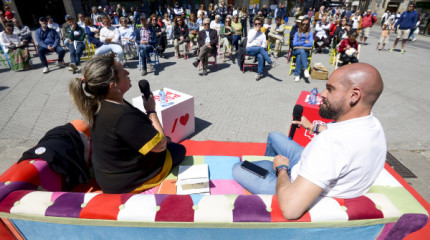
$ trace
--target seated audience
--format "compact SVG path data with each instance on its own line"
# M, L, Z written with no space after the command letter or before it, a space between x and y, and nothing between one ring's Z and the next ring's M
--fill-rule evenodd
M83 14L81 13L79 13L78 16L78 23L77 21L78 26L84 29L85 27L85 19Z
M339 65L342 66L351 63L357 63L358 61L357 56L359 52L358 49L358 45L359 45L358 41L356 41L357 36L358 36L357 32L351 32L348 39L346 39L342 40L339 46L338 51L341 55L340 56L340 60L343 62Z
M216 30L218 33L219 31L221 26L220 15L216 15L214 20L213 21L212 20L210 24L210 28Z
M72 17L68 17L66 20L69 25L69 28L67 28L67 35L70 40L71 41L69 46L70 60L69 68L68 70L73 72L74 73L79 70L77 66L80 66L80 59L85 48L85 32L83 28L79 27L75 21Z
M178 15L175 19L174 34L174 46L176 55L178 59L182 57L180 54L179 50L180 46L183 46L184 50L184 59L187 59L187 55L189 50L187 46L190 40L189 39L189 31L187 26L185 23L183 18L179 16Z
M89 17L85 17L85 31L87 38L87 40L91 43L97 48L103 45L103 44L104 43L100 42L99 35L99 29L93 24L93 20Z
M184 146L168 141L155 111L155 101L152 92L147 100L143 95L143 105L147 113L143 113L125 100L124 95L131 87L129 72L117 61L111 53L107 55L98 56L88 61L83 69L83 77L74 79L70 82L69 90L78 109L90 125L91 129L92 157L91 156L96 181L104 193L118 194L131 192L138 193L156 186L160 184L174 167L178 165L184 158L186 150Z
M328 48L330 44L329 32L330 26L326 16L321 17L321 21L317 22L316 26L315 27L315 52L317 53L321 53L323 48ZM321 45L320 42L324 42Z
M235 49L237 51L239 47L239 41L241 40L242 34L242 25L240 21L239 23L239 19L238 15L234 15L233 18L232 27L234 28L233 41L233 46Z
M283 42L283 38L285 27L284 23L283 25L282 22L282 18L280 17L278 17L274 20L276 21L274 25L272 26L268 36L269 38L269 44L273 43L274 41L275 45L274 52L274 57L277 58L279 53L279 48L280 50Z
M43 73L48 73L49 71L46 55L49 52L57 52L58 56L58 64L61 68L65 67L63 59L65 54L65 50L60 46L60 37L58 33L54 29L48 28L48 20L44 17L40 17L39 22L41 26L40 28L36 30L35 34L36 40L38 44L38 54L42 64L43 68Z
M143 26L136 30L135 34L136 38L136 41L139 45L138 49L140 53L142 64L143 65L142 76L145 76L147 73L147 62L150 68L150 72L155 70L153 65L151 62L149 53L155 50L157 42L157 39L156 34L154 30L148 22L146 18L140 18L141 23L142 25Z
M326 89L321 93L322 101L319 110L320 117L335 120L328 125L313 124L303 115L300 121L293 121L292 124L297 124L311 132L317 134L305 148L281 133L277 132L269 133L265 155L275 157L273 161L258 161L253 163L269 171L268 175L263 179L241 168L240 162L233 167L233 176L236 181L253 194L276 194L280 209L284 217L290 220L299 218L314 204L324 197L344 199L351 199L363 196L370 188L384 167L387 151L386 138L380 122L371 112L372 108L383 90L383 82L377 69L368 64L358 63L339 68L331 74L326 84Z
M61 33L61 29L58 24L54 22L54 19L50 16L45 17L48 19L48 28L54 29L58 34L59 36Z
M199 28L199 24L197 24L197 20L194 14L192 13L191 13L188 20L189 38L191 43L191 47L193 47L195 45L194 41L197 41L198 34Z
M120 37L119 30L115 27L111 25L111 21L109 17L108 16L104 16L102 21L104 26L101 30L100 33L100 41L104 44L96 50L95 54L96 56L100 55L104 55L110 52L114 52L117 56L117 59L122 65L123 61L123 50L121 46L120 45Z
M120 35L120 39L121 45L125 51L125 53L128 57L129 58L133 58L137 57L137 54L134 47L135 43L135 33L132 27L131 26L127 26L128 20L129 19L125 17L121 17L119 21L121 26L118 28Z
M14 34L18 35L20 41L26 40L28 46L28 43L33 42L32 35L31 31L28 26L22 25L20 21L15 18L12 21L14 25Z
M210 53L212 53L215 57L217 49L218 41L218 32L215 30L210 28L210 20L209 18L205 18L203 22L204 29L198 32L198 38L199 50L200 50L198 58L193 64L196 68L197 67L201 60L202 64L203 70L203 75L207 75L208 55Z
M345 18L340 20L340 25L337 27L336 28L333 35L333 45L337 47L334 47L337 49L338 44L344 39L343 37L344 35L347 31L347 21Z
M235 33L235 29L231 26L231 21L232 21L230 16L227 16L225 20L225 26L224 33L221 37L220 44L222 45L223 61L224 62L226 62L225 55L225 54L228 50L231 61L234 61L234 58L232 54L232 46L231 48L233 41L233 34Z
M11 64L11 69L14 71L25 70L30 69L30 58L28 50L26 47L27 41L26 39L21 40L18 35L14 33L14 26L12 22L7 22L5 25L5 30L0 33L0 43L3 47L5 52L9 55L9 59Z
M68 48L70 43L70 39L67 38L67 29L69 26L69 24L67 22L67 18L71 16L69 15L65 15L65 21L61 26L61 30L59 36L60 36L60 40L62 40L65 47Z
M256 56L258 60L258 69L256 77L255 77L257 81L260 80L263 74L263 69L266 62L270 64L272 68L276 67L278 65L275 61L273 63L265 49L267 46L266 38L263 32L261 32L262 23L261 19L257 17L254 21L254 27L248 31L248 35L246 49L246 54L249 56Z
M168 40L172 40L173 36L173 27L174 27L171 21L170 20L169 16L166 12L164 15L163 22L164 23L166 27L167 37Z
M308 65L308 59L309 53L313 45L313 35L310 31L310 22L308 18L304 18L301 23L299 30L295 33L293 43L293 49L292 53L296 58L295 68L294 73L296 83L300 80L301 69L304 68L304 74L305 78L309 78L310 75L308 69L307 71Z
M156 45L157 47L157 52L160 57L162 56L167 46L166 28L163 22L161 17L157 17L156 15L152 15L151 18L151 26L155 32L156 33L157 41Z
M301 22L304 18L304 16L301 16L297 18L296 17L295 22L296 23L293 27L292 25L292 28L290 32L289 39L289 48L292 49L293 49L293 45L295 33L300 29L301 23Z

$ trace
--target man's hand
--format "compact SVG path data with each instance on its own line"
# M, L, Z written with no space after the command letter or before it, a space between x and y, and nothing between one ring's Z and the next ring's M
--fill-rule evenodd
M211 44L209 43L204 44L210 48L212 48Z
M73 24L71 27L71 29L72 31L76 29L76 24Z
M292 121L292 124L297 124L303 127L308 130L311 130L313 128L313 124L304 116L302 116L300 121Z
M140 43L141 44L147 45L148 43L148 41L141 40Z
M111 43L112 42L112 38L105 38L105 43Z
M183 41L184 39L184 37L182 36L180 36L180 40Z
M50 51L54 51L54 47L50 46L48 46L48 50Z
M284 165L289 166L289 159L281 155L278 155L274 158L273 163L273 169L276 170L276 166L277 167L281 165Z
M308 43L310 42L307 40L305 40L306 45Z

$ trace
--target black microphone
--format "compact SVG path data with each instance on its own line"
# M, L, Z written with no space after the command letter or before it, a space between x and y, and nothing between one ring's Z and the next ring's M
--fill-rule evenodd
M293 113L293 120L296 121L300 121L303 113L303 106L298 104L294 106ZM290 138L292 140L294 136L296 129L300 126L297 124L291 124L289 136L289 140Z
M147 101L149 97L151 92L150 93L150 89L149 82L146 80L140 80L138 83L141 93L145 96L145 97Z

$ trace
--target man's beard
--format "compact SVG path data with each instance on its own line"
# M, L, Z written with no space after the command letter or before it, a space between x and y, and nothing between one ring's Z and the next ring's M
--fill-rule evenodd
M340 115L343 111L343 107L342 106L338 106L331 104L328 103L326 99L323 99L323 104L320 105L319 114L322 117L328 119L332 119L336 120Z

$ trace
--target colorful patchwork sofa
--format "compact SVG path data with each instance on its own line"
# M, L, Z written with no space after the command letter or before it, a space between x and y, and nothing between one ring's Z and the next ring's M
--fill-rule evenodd
M177 168L157 187L138 194L105 194L96 190L96 185L92 184L79 186L70 192L63 192L62 176L52 171L44 160L39 159L25 160L19 164L15 164L0 176L0 217L7 219L20 235L29 239L197 239L274 239L278 238L299 239L402 239L407 235L422 228L428 222L428 212L385 168L381 173L369 191L362 197L351 199L320 198L299 220L287 221L282 215L275 195L252 195L233 180L231 170L233 165L242 160L254 161L272 158L257 156L187 156L182 165L205 164L209 165L211 195L176 195Z

